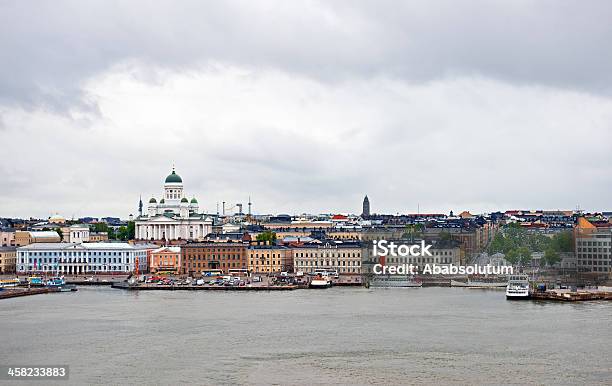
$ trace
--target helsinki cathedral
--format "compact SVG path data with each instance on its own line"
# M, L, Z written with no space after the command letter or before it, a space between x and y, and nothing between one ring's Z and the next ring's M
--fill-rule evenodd
M147 214L142 214L142 202L140 206L139 215L135 220L135 235L137 239L146 240L197 240L204 237L212 232L213 219L209 216L199 212L199 206L195 196L190 200L184 195L182 178L177 174L173 168L172 172L165 178L163 195L159 202L153 196L149 201Z

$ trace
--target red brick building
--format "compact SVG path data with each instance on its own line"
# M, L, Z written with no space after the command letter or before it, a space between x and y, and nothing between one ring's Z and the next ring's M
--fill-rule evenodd
M191 243L183 245L181 249L181 273L193 276L199 276L203 272L207 270L220 270L227 274L230 269L247 269L247 251L248 243L236 242L205 242L201 243Z

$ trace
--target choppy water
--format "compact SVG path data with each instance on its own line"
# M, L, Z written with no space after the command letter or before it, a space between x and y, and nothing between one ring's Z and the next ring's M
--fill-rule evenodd
M66 364L70 366L70 380L55 384L254 384L258 385L279 384L323 385L336 384L520 384L612 384L612 302L566 303L506 302L503 292L449 288L393 289L334 288L327 290L304 290L288 292L246 292L176 291L129 292L107 288L82 288L76 293L52 294L4 300L0 302L1 363L15 365Z

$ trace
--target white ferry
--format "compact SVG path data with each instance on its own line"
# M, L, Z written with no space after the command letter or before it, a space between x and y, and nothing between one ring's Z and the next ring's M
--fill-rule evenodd
M516 275L510 275L508 278L508 284L506 290L506 299L513 300L528 299L530 295L529 290L529 279L528 275L520 274Z
M314 277L313 277L309 285L309 288L328 288L332 286L332 282L329 276L318 275Z
M393 287L412 288L417 288L422 287L422 282L416 279L410 275L374 275L374 277L370 280L369 285L370 287L379 288L389 288Z

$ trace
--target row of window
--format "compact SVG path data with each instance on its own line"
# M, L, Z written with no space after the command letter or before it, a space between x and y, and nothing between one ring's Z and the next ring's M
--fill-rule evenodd
M66 257L95 256L124 256L130 253L128 252L84 252L78 251L80 252L29 252L29 256L62 256ZM26 256L28 252L19 252L19 254L22 258Z
M296 260L296 265L300 266L348 266L360 266L362 262L358 261L341 261L342 264L340 265L338 261L324 260L320 261L314 260L315 261L309 260Z
M134 262L134 258L128 257L126 258L70 258L60 261L55 258L46 258L30 259L28 260L24 258L19 259L19 264L32 264L36 263L37 265L44 264L57 264L59 261L59 264L66 263L90 263L94 264L107 263L130 263Z
M452 257L441 257L443 258L435 257L417 257L419 258L411 257L389 257L385 262L392 263L403 263L414 264L433 263L450 264L457 261L457 259Z
M582 241L578 240L577 243L578 246L610 246L610 242L608 241Z
M609 260L588 260L582 261L584 260L579 260L578 263L580 265L596 265L594 266L601 265L605 266L609 265L612 265Z
M310 257L311 258L329 258L327 257L336 258L348 258L352 257L354 258L361 257L361 253L360 252L348 253L344 252L341 254L338 252L332 252L326 253L328 252L319 253L321 252L313 253L305 253L301 252L294 255L297 257L306 258Z
M189 262L191 263L183 264L184 269L185 268L207 268L209 264L205 263L193 263ZM228 263L222 262L224 263L218 264L220 268L241 268L241 264L239 263Z
M185 259L192 260L239 260L244 258L244 256L238 255L216 255L211 255L203 256L199 255L195 256L188 255Z
M583 259L587 258L592 259L590 258L597 259L603 259L610 260L611 258L611 256L610 255L598 254L592 254L586 253L588 254L582 254L578 256L578 259Z

